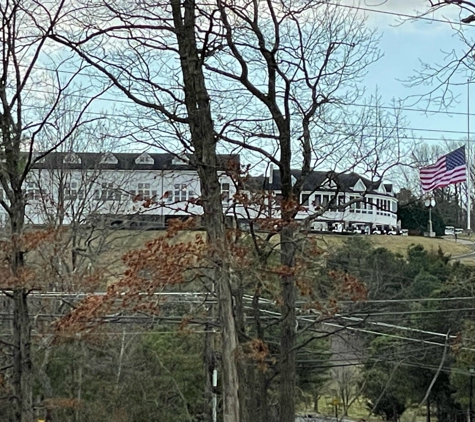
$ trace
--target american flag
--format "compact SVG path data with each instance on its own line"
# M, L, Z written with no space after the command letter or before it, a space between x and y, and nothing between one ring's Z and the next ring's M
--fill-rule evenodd
M453 184L463 182L467 180L466 175L465 147L461 147L438 159L435 164L420 169L420 177L423 191L427 192Z

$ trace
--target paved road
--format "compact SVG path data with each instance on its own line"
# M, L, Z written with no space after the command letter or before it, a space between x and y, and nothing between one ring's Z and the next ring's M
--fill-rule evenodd
M475 256L475 238L474 240L462 239L458 238L457 240L452 236L444 236L443 238L448 241L451 242L455 242L459 244L465 245L472 249L472 252L456 256L453 256L449 259L453 260L457 260L459 261L468 258L474 258Z

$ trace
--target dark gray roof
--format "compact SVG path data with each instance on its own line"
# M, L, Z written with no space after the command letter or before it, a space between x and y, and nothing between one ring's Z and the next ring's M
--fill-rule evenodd
M327 190L335 192L335 188L323 187L326 181L330 180L335 183L339 190L344 191L350 191L360 179L362 181L365 187L365 192L375 192L381 184L381 181L372 181L354 172L348 173L338 173L331 171L312 171L307 176L304 181L302 190L311 192L317 189L323 191ZM278 169L273 171L272 183L269 183L269 178L267 177L262 185L264 189L268 189L276 191L282 190L281 189L280 173ZM291 173L298 181L301 175L301 170L292 170ZM392 185L388 184L383 184L388 192L392 192ZM391 190L387 189L391 186Z
M188 162L173 162L176 156L172 154L160 153L146 153L153 159L153 163L147 164L142 163L138 164L134 161L143 153L112 153L117 159L117 163L101 163L101 159L108 153L96 153L84 152L78 153L52 152L44 157L41 161L35 163L33 168L42 169L94 169L131 170L193 170L196 168ZM218 155L218 170L238 170L240 162L239 155L235 154L231 155ZM64 162L64 159L73 154L80 158L80 162ZM36 156L42 156L39 152Z

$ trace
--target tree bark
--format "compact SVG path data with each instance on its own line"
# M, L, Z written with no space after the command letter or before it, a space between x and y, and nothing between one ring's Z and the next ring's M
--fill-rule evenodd
M33 380L31 354L31 325L29 315L27 300L28 293L25 289L19 288L13 291L13 354L13 385L16 405L15 414L15 420L21 422L33 422L33 401L32 386Z
M295 370L295 341L296 337L295 332L296 317L295 310L295 277L291 274L281 276L281 289L282 299L281 312L282 324L280 334L280 347L281 345L280 357L280 422L293 422L295 419L295 385L296 381ZM286 267L292 270L294 266L295 252L293 228L289 225L282 229L281 236L281 264Z
M25 199L21 188L22 182L21 176L22 172L20 164L20 141L15 137L3 142L9 146L6 150L6 165L8 169L11 189L9 198L10 202L10 210L9 214L10 222L11 245L10 264L11 273L17 280L18 285L13 287L12 299L13 303L13 320L12 325L13 351L13 388L15 396L15 422L33 422L33 371L31 357L31 324L27 300L29 291L23 284L21 271L24 267L24 252L20 240L24 232L25 209Z
M207 234L207 239L210 250L210 257L215 266L214 276L219 304L218 312L221 326L221 354L223 373L222 383L223 389L223 400L224 422L236 422L240 421L239 390L237 363L238 342L233 307L230 271L224 255L226 250L225 221L221 198L221 192L217 169L218 165L214 129L210 107L210 101L205 82L201 60L198 53L195 35L195 0L183 0L183 6L184 12L182 17L182 6L180 0L171 0L173 18L179 50L185 97L185 102L188 114L192 145L194 148L193 163L196 167L200 180L202 206L204 211L203 224Z
M282 323L280 334L280 417L279 422L295 422L295 396L296 374L295 354L296 334L296 314L295 309L296 291L294 269L295 271L295 231L292 225L295 212L295 196L300 192L294 192L291 170L291 140L290 123L288 119L276 118L280 132L279 141L281 149L280 166L282 199L281 210L281 218L283 222L283 227L280 234L281 245L280 262L285 271L281 278L281 293L282 297L281 314Z

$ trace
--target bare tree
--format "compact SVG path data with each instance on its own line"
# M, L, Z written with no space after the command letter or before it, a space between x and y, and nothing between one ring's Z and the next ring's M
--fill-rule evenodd
M205 83L203 64L203 54L196 38L196 3L192 0L182 2L171 0L154 4L126 2L88 4L87 14L96 8L98 12L96 21L83 39L76 39L73 34L64 34L60 31L50 35L52 39L70 48L84 60L110 79L117 89L138 105L158 115L162 121L169 123L169 131L174 134L184 151L190 152L192 164L196 167L200 178L203 213L203 222L211 249L209 258L215 265L212 278L217 287L217 294L219 298L219 314L222 327L223 392L224 396L224 421L237 422L239 418L239 408L237 366L237 336L233 313L230 272L225 258L227 247L220 185L219 181L215 131L211 112L209 95ZM116 54L112 61L96 49L91 48L94 44L107 48L114 48ZM166 73L169 68L165 63L167 58L173 58L174 65L169 79L162 79L164 74L156 73L162 70ZM128 50L121 54L121 40L125 38L128 44ZM120 21L119 25L110 26L111 17ZM176 150L168 143L167 150ZM89 22L89 14L84 22ZM151 60L155 65L149 66Z
M47 40L63 11L65 2L53 3L37 3L32 1L14 0L0 5L2 57L0 76L0 98L1 102L0 123L0 183L3 193L0 203L8 216L9 238L11 246L7 250L8 272L2 273L1 288L12 301L13 311L13 334L11 348L13 358L11 368L12 396L7 398L13 403L11 421L33 421L33 386L31 352L31 329L27 298L31 290L40 286L25 277L25 246L23 242L26 200L24 192L24 183L35 160L35 145L55 123L53 117L54 111L64 99L66 93L74 88L75 77L82 71L82 65L64 80L61 68L72 57L56 54L57 61L53 60L56 52L51 49L52 43ZM70 126L43 154L52 151L65 141L87 121L83 119L85 110L93 100L93 95L81 108L76 110ZM47 93L55 97L53 102L41 101Z
M396 130L388 136L380 132L382 114L377 111L365 114L359 126L350 118L352 105L361 94L358 84L370 64L378 59L377 38L353 12L343 10L334 5L301 1L286 4L276 1L245 3L217 0L216 6L220 19L214 32L215 38L221 40L220 47L204 64L214 76L214 86L221 86L213 93L220 99L219 104L227 104L225 96L231 91L238 105L233 108L247 117L228 119L220 134L222 138L234 145L259 153L279 168L282 197L280 209L280 264L287 269L281 277L280 374L280 422L293 422L295 415L295 357L297 341L295 304L297 293L295 272L298 231L294 222L300 205L301 189L307 177L317 165L332 163L332 167L348 170L361 166L376 179L380 178L388 168L399 162L402 155L400 135ZM386 148L392 148L393 156L383 154ZM347 165L349 156L353 164Z
M279 170L282 189L282 200L279 219L280 261L284 270L280 282L281 313L280 330L280 421L293 421L295 416L296 281L294 276L297 228L295 218L300 206L300 193L306 178L317 165L330 164L332 169L345 170L359 169L378 179L403 156L399 131L388 129L377 103L358 113L353 104L364 94L358 85L369 65L379 58L376 35L368 30L356 14L325 3L298 1L287 4L276 1L260 2L202 1L185 0L182 5L175 0L156 2L104 2L97 0L71 13L81 30L61 28L48 36L76 53L80 58L113 83L116 89L146 113L135 125L143 130L134 134L136 138L174 151L189 152L200 176L204 221L209 244L214 246L210 257L216 267L213 279L217 282L222 330L222 353L224 373L224 409L226 421L239 421L238 384L236 362L237 338L231 293L232 281L226 256L229 251L224 230L224 218L217 168L216 152L220 145L253 154L274 164ZM296 166L299 171L296 178L292 171Z

